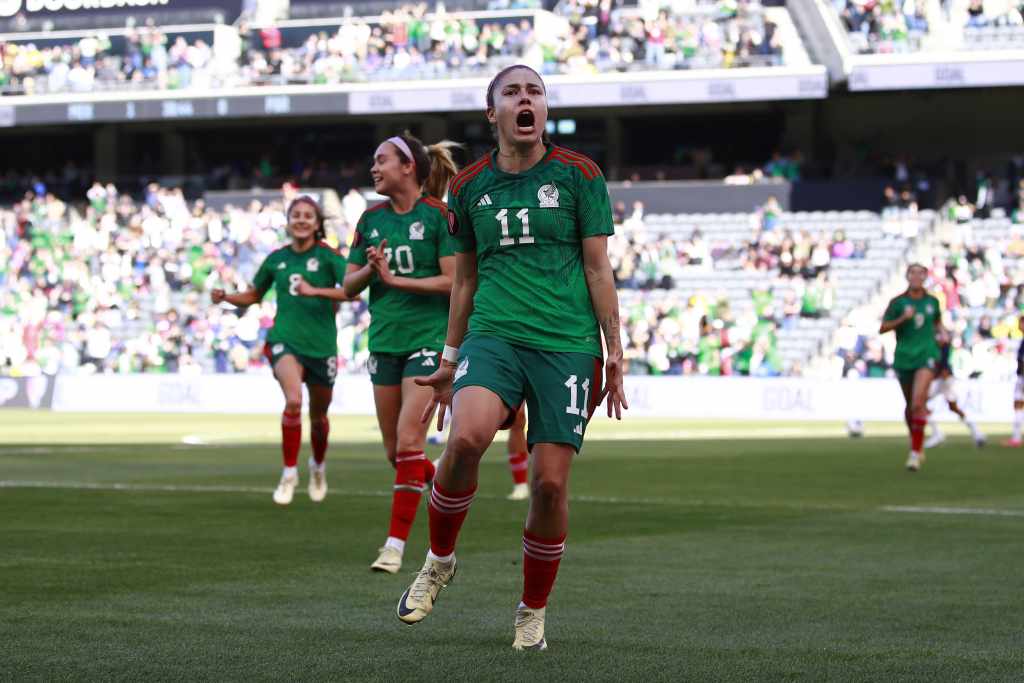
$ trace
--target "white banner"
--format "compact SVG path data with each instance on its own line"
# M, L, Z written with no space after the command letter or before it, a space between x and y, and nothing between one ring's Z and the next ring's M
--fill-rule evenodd
M851 59L848 82L850 91L963 88L1024 85L1024 50L995 51L908 55L860 56Z
M903 397L895 380L836 380L681 377L628 376L626 382L631 416L694 419L806 420L845 421L852 419L879 421L903 421ZM236 375L110 375L57 377L52 409L62 411L278 413L284 404L280 391L270 374L257 373ZM959 381L956 386L960 405L979 421L1008 422L1012 419L1012 384L1008 382ZM332 414L374 415L371 383L367 376L343 376L336 382ZM932 403L936 415L941 421L954 420L941 396Z

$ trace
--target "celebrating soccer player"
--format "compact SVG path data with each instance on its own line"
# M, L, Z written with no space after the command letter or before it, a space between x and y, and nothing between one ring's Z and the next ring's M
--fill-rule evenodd
M938 299L923 289L929 273L922 264L911 264L907 270L908 289L889 303L879 333L896 332L897 342L894 364L906 403L904 416L910 432L911 450L905 467L914 473L919 470L924 461L924 433L928 418L927 404L931 382L934 378L939 358L939 341L945 337L941 319L942 311Z
M337 369L336 304L326 298L311 299L304 296L310 288L337 291L336 300L344 300L344 293L337 286L344 282L345 260L332 248L323 241L325 234L323 213L316 201L307 196L300 196L290 203L287 213L290 244L270 254L257 271L252 287L243 293L227 294L222 288L211 291L213 304L225 302L241 307L259 303L272 285L276 291L277 312L264 349L284 396L285 404L281 422L284 469L272 499L279 505L290 505L299 480L297 462L302 436L302 383L306 382L309 392L309 418L313 456L310 462L309 496L315 502L323 501L327 493L325 466L329 429L328 413Z
M546 89L541 77L527 66L512 66L500 72L488 86L486 116L497 134L498 148L465 169L451 183L449 198L449 232L456 238L456 263L446 341L439 370L418 383L434 388L434 397L422 416L427 421L436 404L453 402L451 434L434 480L429 505L430 547L424 566L398 603L398 618L416 624L431 612L440 591L456 574L455 541L476 492L480 459L501 426L513 422L521 402L528 405L528 442L532 456L531 499L522 540L524 587L515 618L514 649L545 649L545 609L565 546L568 519L568 477L572 459L581 447L589 419L607 392L609 417L627 407L624 395L617 295L607 252L607 236L614 232L606 181L595 163L580 154L549 144L544 134L547 117ZM602 330L607 354L602 391Z
M427 147L408 133L384 140L375 150L371 171L375 190L390 199L365 212L357 225L345 280L345 292L353 298L370 286L369 370L373 387L377 417L387 457L395 471L388 536L371 569L395 574L401 567L405 543L412 527L423 491L435 472L424 451L427 427L419 418L433 396L429 388L416 385L412 378L430 375L437 369L444 340L455 261L454 242L447 230L446 208L441 199L457 169L450 152L457 144L446 141Z

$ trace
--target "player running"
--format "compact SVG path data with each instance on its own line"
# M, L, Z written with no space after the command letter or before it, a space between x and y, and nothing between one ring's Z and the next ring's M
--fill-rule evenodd
M1024 428L1024 340L1022 340L1017 349L1017 364L1016 373L1017 377L1015 385L1013 401L1014 415L1011 438L1003 442L1004 446L1018 448L1022 443L1022 428ZM1024 333L1024 315L1018 319L1018 328Z
M934 399L941 396L946 400L949 410L958 416L968 429L976 446L980 448L986 445L986 438L977 425L958 404L957 384L950 365L951 343L940 344L936 376L930 388L929 403ZM932 433L925 443L925 448L930 449L938 446L945 441L945 437L931 411L929 411L928 424Z
M369 368L377 415L387 459L395 471L388 535L371 570L396 574L401 567L405 544L417 513L422 493L433 477L434 467L424 454L428 427L418 419L433 397L430 389L416 385L412 378L427 376L437 369L445 336L450 295L455 266L454 241L447 231L447 208L441 200L457 168L450 151L458 145L448 140L426 147L409 133L388 138L375 150L371 170L375 191L390 199L364 212L358 223L345 279L345 293L352 298L370 287Z
M242 308L261 301L272 286L277 296L277 311L264 350L285 398L285 405L281 420L283 467L281 479L273 495L274 502L282 506L290 504L299 481L297 463L302 437L302 383L308 386L310 433L313 455L310 461L309 497L315 502L323 501L328 491L325 468L329 429L328 412L337 370L336 304L326 299L312 299L302 296L301 288L311 286L337 292L336 301L344 300L344 294L337 286L343 283L346 261L332 248L322 241L325 236L323 213L316 201L307 196L300 196L290 204L287 213L290 244L271 253L257 271L252 287L243 293L228 294L222 289L213 289L211 297L214 304L226 302Z
M428 421L436 403L453 405L451 434L433 484L429 506L430 548L422 569L398 602L397 615L404 623L418 623L431 612L439 592L456 574L455 546L458 534L476 492L480 459L502 425L513 423L517 409L525 399L529 416L528 439L532 460L530 507L523 535L524 590L516 612L514 649L546 649L544 627L546 606L564 549L568 522L568 478L573 456L580 449L590 416L608 393L608 413L620 418L625 407L617 296L607 252L607 236L614 233L608 191L599 167L586 157L548 143L544 134L547 117L546 89L539 74L519 64L502 70L488 86L486 117L497 132L498 148L462 171L450 185L448 228L456 240L456 270L441 369L417 383L434 388L434 398L422 417ZM602 329L608 354L604 369L607 391L602 391Z
M910 433L911 449L906 465L908 471L917 472L924 461L924 431L928 417L927 404L930 386L935 374L939 358L939 338L945 336L941 320L941 307L938 299L923 289L929 272L922 264L911 264L907 270L908 289L889 303L879 330L880 334L895 331L897 339L894 364L906 403L905 418Z

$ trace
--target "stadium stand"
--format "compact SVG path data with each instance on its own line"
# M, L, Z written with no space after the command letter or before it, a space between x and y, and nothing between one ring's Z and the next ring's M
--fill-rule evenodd
M783 65L785 54L780 26L790 21L783 8L763 8L759 2L698 3L676 11L613 7L606 1L600 4L570 0L558 4L552 12L516 8L502 11L428 13L426 4L398 6L375 16L290 20L260 27L241 20L238 29L212 25L158 25L150 20L144 26L103 31L0 35L0 92L7 94L77 93L134 88L174 90L231 86L331 84L345 82L479 76L513 62L528 62L545 74L585 74L614 71L719 68Z

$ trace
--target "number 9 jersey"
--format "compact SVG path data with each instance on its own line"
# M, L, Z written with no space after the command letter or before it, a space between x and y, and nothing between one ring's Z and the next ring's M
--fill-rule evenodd
M296 290L301 279L318 288L331 288L343 283L347 262L338 252L321 241L305 252L297 253L289 246L273 251L262 263L254 279L254 287L263 295L273 286L276 294L277 308L273 326L268 335L267 342L285 344L299 354L313 358L336 357L337 350L336 304L326 298L300 296Z
M550 146L542 160L524 173L512 174L499 170L493 152L465 169L452 181L449 192L449 231L456 240L458 253L476 252L478 265L478 285L468 334L484 333L524 347L545 351L582 353L602 356L601 338L583 268L582 243L585 238L613 234L609 193L599 167L585 156L557 146Z

